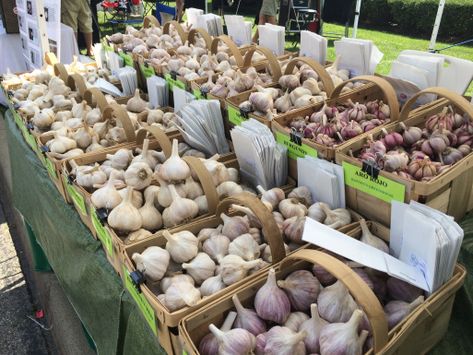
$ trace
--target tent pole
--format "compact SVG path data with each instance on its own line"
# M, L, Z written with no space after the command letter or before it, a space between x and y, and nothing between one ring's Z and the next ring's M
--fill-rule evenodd
M429 51L432 52L435 50L435 47L438 33L441 22L442 17L445 4L446 0L440 0L436 17L434 24L433 30L431 36L429 47Z
M359 20L360 13L362 0L357 0L356 5L354 22L353 29L352 38L356 38Z

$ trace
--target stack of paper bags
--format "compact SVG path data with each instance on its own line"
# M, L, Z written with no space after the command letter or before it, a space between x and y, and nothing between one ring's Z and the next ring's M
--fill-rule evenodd
M267 48L273 52L277 56L283 55L285 47L285 27L270 24L258 25L259 45L266 48Z
M174 110L175 112L179 112L182 108L192 101L195 100L195 96L188 92L174 85L173 90L173 96Z
M124 66L126 67L120 68L116 71L116 73L121 83L124 96L130 96L134 94L138 86L137 77L137 73L135 69L129 66Z
M420 90L430 87L439 86L439 80L442 68L444 64L444 58L440 57L431 57L412 54L400 54L397 59L392 62L391 71L388 75L391 77L408 81L416 85Z
M300 51L300 55L304 57L308 57L313 59L323 65L325 65L326 61L327 53L327 39L313 32L305 30L301 30Z
M147 78L147 88L149 99L149 103L151 110L156 108L169 106L168 101L169 103L169 95L168 84L166 80L162 78L155 75L150 76L152 77Z
M253 119L249 119L230 131L234 148L239 163L242 179L254 186L260 185L267 189L284 185L286 183L288 166L287 159L287 149L276 142L270 129L265 125Z
M227 28L227 32L230 37L235 43L238 46L248 45L251 44L252 38L252 22L248 21L245 21L243 16L235 15L225 15L224 17Z
M198 17L204 14L204 11L201 9L191 8L187 8L189 9L186 9L187 22L190 27L193 28L197 27L198 23Z
M306 157L297 159L298 181L299 186L308 186L314 200L319 202L323 202L329 205L331 209L341 208L345 208L345 188L343 167L322 159L306 156Z
M211 14L206 14L197 16L197 21L196 28L201 28L207 31L210 35L215 37L219 36L223 34L223 26L222 19L220 16L213 14L209 13Z
M375 44L370 40L366 40L349 38L344 38L334 42L335 45L336 55L341 57L339 65L339 69L346 69L350 71L350 77L361 75L372 75L375 73L376 67L383 57L383 53L379 51Z

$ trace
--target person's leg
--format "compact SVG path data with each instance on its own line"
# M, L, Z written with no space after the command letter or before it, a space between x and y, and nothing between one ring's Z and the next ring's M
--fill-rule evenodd
M266 23L274 24L275 26L276 22L276 17L274 16L265 16L266 18Z
M87 51L88 56L93 56L93 39L92 18L92 14L89 6L87 0L81 0L81 5L80 10L78 16L78 21L79 31L83 33Z

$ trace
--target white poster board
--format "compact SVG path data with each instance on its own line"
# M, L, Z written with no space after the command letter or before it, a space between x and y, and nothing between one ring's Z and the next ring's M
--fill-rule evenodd
M25 63L29 69L40 68L43 64L44 57L45 53L50 51L56 54L56 58L60 58L60 12L61 5L60 0L16 0L18 16L19 30Z

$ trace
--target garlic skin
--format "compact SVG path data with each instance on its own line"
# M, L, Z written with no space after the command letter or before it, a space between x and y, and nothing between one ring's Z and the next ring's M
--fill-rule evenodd
M159 172L162 178L170 182L177 182L186 180L191 174L190 168L187 164L183 159L179 157L178 150L178 143L177 139L173 139L171 156L164 162L160 168Z
M170 257L168 252L160 247L154 246L150 246L141 253L134 253L132 256L132 260L135 262L137 270L141 271L149 280L153 281L157 281L161 280L165 273L168 266Z
M337 281L336 283L321 290L317 299L318 310L321 317L331 323L342 322L348 321L353 313L358 307L352 296L350 294L347 287L340 281Z
M148 164L141 162L135 162L130 165L125 172L125 181L127 185L132 187L138 190L142 190L149 186L151 182L153 174L152 170L149 168Z
M169 277L164 277L160 282L160 286L161 290L165 293L170 286L174 283L179 282L188 282L194 285L194 281L192 277L190 275L184 274L179 274Z
M380 238L372 234L367 225L365 219L360 219L360 226L362 230L362 235L360 239L360 241L371 246L384 252L389 254L389 248L387 244Z
M228 253L239 256L245 260L248 261L257 259L260 255L260 247L259 245L250 234L244 234L239 236L232 241L230 243L228 247Z
M138 210L141 216L142 220L142 228L153 231L159 230L163 225L161 213L159 211L154 205L154 194L148 195L145 193L145 204Z
M198 252L198 240L193 233L187 231L183 231L172 234L165 230L163 234L167 241L166 245L166 249L169 253L173 261L177 263L182 263L187 262L197 256Z
M196 203L192 200L185 198L180 197L174 185L169 185L168 188L171 193L172 198L172 202L170 206L163 211L163 218L164 226L168 228L181 224L197 216L198 212L198 207Z
M293 309L297 311L309 311L311 304L317 302L317 298L321 289L321 285L315 276L313 276L311 272L306 270L297 270L288 275L284 280L278 280L277 285L285 291L291 303Z
M114 169L121 170L125 170L128 166L132 156L131 152L127 149L123 148L121 149L120 149L112 155L108 154L106 155L107 159L111 161L111 165Z
M296 216L301 217L303 217L307 215L307 207L303 204L299 202L296 198L288 198L283 200L279 203L278 208L283 217L287 219L288 218Z
M133 206L131 202L133 191L133 187L128 187L126 197L112 210L108 216L107 221L110 226L115 229L124 233L129 233L137 230L141 228L142 224L142 220L141 215L137 208Z
M384 310L387 316L388 324L388 329L390 330L393 328L412 312L416 308L424 302L424 296L420 296L410 303L402 301L396 301L398 300L391 301L384 306Z
M278 326L273 326L265 335L265 341L264 354L268 354L295 355L305 355L305 346L303 341L307 335L305 331L300 332L296 333L289 329L284 327Z
M213 276L215 271L216 266L213 260L206 254L201 252L197 254L195 258L188 263L183 263L181 267L187 271L187 273L197 282L195 283L199 285L207 279Z
M254 310L245 308L242 305L236 294L231 297L237 312L237 317L234 323L234 328L239 328L244 329L248 331L252 334L256 336L267 331L265 322L261 319L258 316Z
M299 186L291 191L288 195L287 197L290 198L294 198L298 200L306 206L309 206L313 204L312 196L309 189L305 186Z
M286 237L292 242L299 244L304 244L304 240L303 242L302 239L304 228L305 221L306 217L301 217L295 216L287 219L283 222L282 227L283 232Z
M339 354L346 354L361 355L363 346L363 345L369 333L365 330L360 331L362 332L358 336L358 328L363 316L363 311L356 309L346 323L335 323L329 324L323 327L320 333L319 341L320 345L320 355Z
M301 325L307 320L309 320L309 316L306 313L302 312L291 312L289 316L286 321L283 325L288 328L295 332L299 331Z
M239 216L230 217L223 213L221 213L220 217L224 223L222 233L226 236L231 240L233 240L241 235L249 232L250 226L248 221L246 218Z
M283 190L279 188L273 188L269 190L264 190L264 189L261 185L257 185L257 190L261 193L261 197L260 198L263 203L268 204L274 209L278 206L281 201L285 198L285 194Z
M126 105L126 109L131 112L135 113L139 113L145 110L147 106L147 102L143 100L140 96L139 89L136 89L133 97L129 99Z
M219 344L217 340L211 332L204 336L199 344L199 354L204 355L212 355L218 353L218 348ZM236 312L229 312L220 328L221 331L225 332L230 330L236 318Z
M326 215L323 209L321 208L322 204L326 206L326 209L330 207L326 204L322 202L316 202L309 207L308 212L308 217L312 218L318 222L323 223L326 218Z
M304 340L304 345L305 343L307 353L319 353L320 349L319 339L321 330L329 323L320 317L318 313L317 305L315 303L310 306L311 318L303 322L298 330L307 332L307 336Z
M220 260L220 274L222 277L223 282L227 285L230 285L237 282L241 280L247 276L249 270L257 266L263 260L259 259L250 261L246 261L239 257L238 255L227 255Z
M291 303L285 292L278 287L276 280L275 270L271 268L269 271L266 283L260 288L256 294L254 302L255 309L259 317L265 320L274 322L278 324L284 324L289 316L291 309Z
M232 181L225 181L218 185L216 189L218 194L220 198L223 198L236 195L242 192L243 192L243 190L241 186Z
M164 304L171 312L177 310L186 306L190 307L195 305L199 302L201 298L200 291L196 288L190 282L186 281L180 281L173 283L168 287L164 296Z
M202 283L200 287L200 291L203 297L212 295L213 294L218 292L226 287L225 283L223 283L223 281L220 275L216 275L207 279Z
M233 355L242 355L251 354L255 346L255 336L247 331L243 329L238 328L230 330L225 332L220 330L211 323L208 328L218 341L218 354Z
M334 209L336 210L331 210L324 205L320 206L326 215L326 217L323 223L334 229L342 227L350 223L351 221L351 216L348 210L342 208Z
M228 254L229 247L230 243L230 239L222 234L211 235L207 240L205 240L202 247L202 251L209 255L215 262L220 262L220 260ZM199 235L200 237L200 232Z
M143 197L140 191L133 190L131 202L134 207L138 209L143 205ZM127 193L127 189L120 189L122 190L118 190L118 192L122 198L123 199L126 197Z
M117 175L116 171L112 171L108 180L106 184L102 187L94 191L91 196L91 201L95 208L100 209L98 208L113 209L119 205L122 200L121 196L115 187L114 181Z

